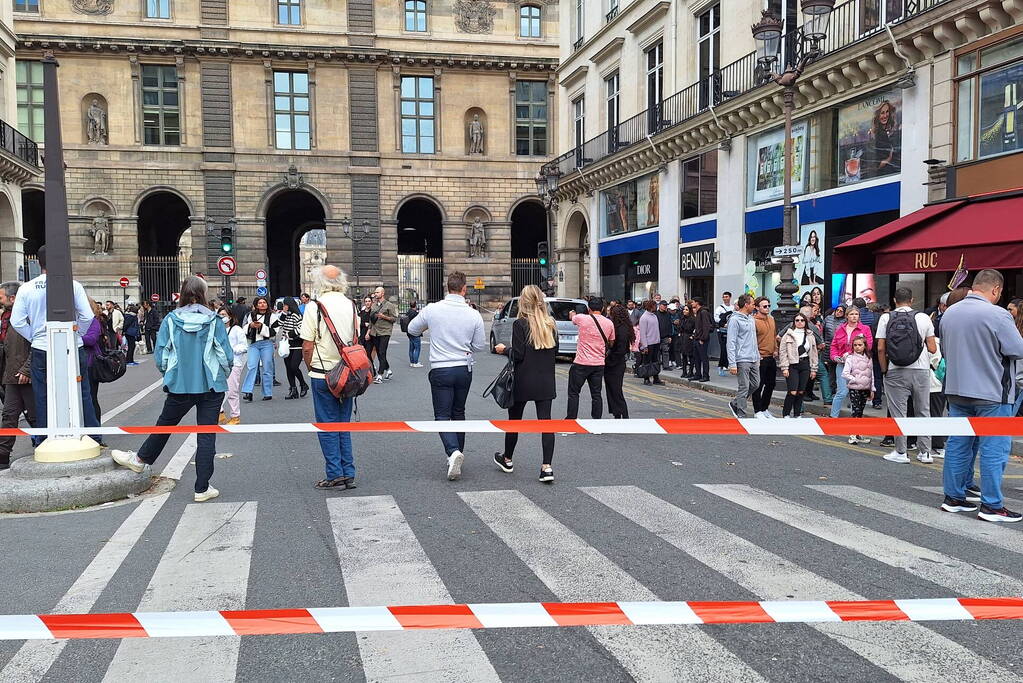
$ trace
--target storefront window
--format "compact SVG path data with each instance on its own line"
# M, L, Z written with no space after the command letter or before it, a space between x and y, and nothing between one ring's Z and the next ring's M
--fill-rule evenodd
M687 219L717 213L717 151L713 150L683 162L682 183L682 218Z
M837 176L839 185L853 184L865 180L899 173L901 169L902 96L900 89L873 94L869 97L839 109L837 131Z
M1023 148L1023 140L1019 135L1020 111L1023 107L1023 38L1018 37L959 57L957 61L958 82L957 93L957 161L966 161L1019 151Z
M783 195L785 161L784 156L784 129L779 128L751 138L749 143L748 166L749 203L754 204L780 199ZM803 194L806 190L809 140L809 123L804 121L793 123L792 130L793 158L792 169L792 196Z
M659 224L659 174L655 173L613 187L602 192L604 209L603 216L603 235L610 236L655 227Z

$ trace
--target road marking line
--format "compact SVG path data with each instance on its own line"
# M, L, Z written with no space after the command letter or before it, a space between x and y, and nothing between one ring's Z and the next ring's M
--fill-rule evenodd
M464 492L458 494L474 512L561 601L657 601L657 596L624 570L517 491L490 491L486 492ZM708 634L693 627L677 625L658 627L654 630L634 629L624 630L616 626L588 626L589 631L622 665L637 681L750 681L763 680L761 676ZM623 616L628 620L623 606Z
M932 507L923 505L853 486L831 485L808 485L807 488L904 520L927 526L948 533L995 546L1016 553L1023 553L1023 535L1017 530L979 521L974 514L966 516L944 512L936 505Z
M961 594L991 597L1009 595L1023 595L1023 581L984 567L946 555L829 515L749 486L732 484L709 485L695 485L719 497L827 541Z
M819 598L846 601L861 601L866 598L846 588L634 486L580 487L585 493L763 600L762 608L774 621L806 623L900 680L928 683L937 680L953 680L964 670L977 670L1014 676L959 644L920 625L854 622L836 623L842 618Z
M364 496L351 498L328 498L327 504L349 606L362 608L407 602L451 603L451 595L411 529L392 496ZM371 682L404 676L424 680L469 682L480 681L500 681L496 671L471 631L424 631L409 633L372 632L360 635L358 643L366 679ZM389 619L382 614L374 617L374 623L383 629L401 628L404 617L392 614ZM334 627L344 620L335 614Z
M197 445L197 436L193 434L187 437L179 448L165 466L159 475L174 480L180 480L181 476L195 454Z
M121 413L130 408L139 402L155 389L163 385L163 378L154 381L151 385L144 388L132 397L114 408L106 412L102 417L101 424L105 424Z
M140 612L195 610L202 612L244 609L247 589L257 510L257 502L239 503L208 503L187 505L145 592L139 607ZM144 639L122 639L103 680L109 683L131 680L178 682L184 680L226 681L236 679L240 636L211 636L210 622L224 619L218 614L214 616L192 616L193 622L181 627L182 632L202 632L205 625L207 636L170 638L150 642ZM141 620L167 631L173 628L153 615L143 615Z

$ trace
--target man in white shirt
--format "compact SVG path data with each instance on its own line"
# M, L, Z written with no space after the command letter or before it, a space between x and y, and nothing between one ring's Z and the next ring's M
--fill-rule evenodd
M31 342L31 379L36 406L36 427L47 427L47 367L48 340L46 332L47 312L47 292L46 247L39 247L37 257L42 273L22 286L15 301L10 319L11 327ZM83 346L82 337L88 330L94 319L90 303L82 284L73 280L73 291L77 329L76 341L78 349L84 426L99 426L92 400L86 354Z
M928 353L936 353L937 349L933 324L929 316L922 312L913 312L913 294L908 288L900 287L893 292L896 308L890 313L883 314L878 321L876 340L878 359L884 378L884 388L891 417L907 417L908 403L912 398L915 417L930 417L930 362ZM907 453L907 437L895 436L895 450L883 456L888 461L905 464L910 462ZM933 462L930 436L917 436L918 455L917 459L924 464Z
M347 278L342 270L336 266L326 265L319 269L315 276L318 299L306 305L299 333L303 341L303 357L309 370L315 417L318 422L350 422L353 412L354 398L340 400L332 394L325 380L326 373L340 362L340 352L323 319L320 307L325 310L343 343L349 345L356 342L358 335L354 304L345 294L348 288ZM335 488L344 489L355 488L355 470L351 434L347 432L319 432L318 438L325 461L326 477L314 486L321 489Z
M481 315L466 303L467 283L465 273L454 271L447 278L447 295L443 300L429 304L408 324L408 335L421 336L427 329L431 330L429 375L435 420L465 420L465 406L472 380L473 353L488 347ZM465 433L441 433L440 437L444 446L448 463L448 480L459 480L464 457Z
M717 306L714 311L713 322L714 326L717 330L719 342L719 376L723 376L727 374L729 370L729 362L727 354L727 330L728 318L724 316L735 311L731 301L732 297L732 292L726 291L722 295L722 303Z

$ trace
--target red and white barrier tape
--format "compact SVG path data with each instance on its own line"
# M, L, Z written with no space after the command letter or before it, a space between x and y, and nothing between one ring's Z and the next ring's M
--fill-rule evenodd
M740 624L767 623L808 623L854 621L918 621L1023 620L1023 597L967 598L841 601L527 603L382 606L260 610L91 614L0 615L0 640L189 637L301 634L366 631L432 629L461 629L613 625Z
M435 433L443 432L496 433L656 434L687 435L844 436L851 434L876 435L1023 436L1023 418L1006 417L992 418L941 417L937 418L844 418L754 419L716 418L529 420L398 421L332 423L279 423L232 425L115 426L62 429L46 428L0 428L0 436L203 434L246 434L348 432Z

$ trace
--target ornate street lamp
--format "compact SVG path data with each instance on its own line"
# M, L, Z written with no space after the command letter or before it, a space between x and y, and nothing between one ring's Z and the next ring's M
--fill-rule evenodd
M757 46L757 65L760 77L765 81L770 79L783 87L783 95L785 122L784 147L783 244L792 246L797 240L797 229L793 222L792 185L792 123L796 81L808 65L822 55L821 44L825 39L835 0L803 0L801 7L805 17L800 36L800 44L791 46L797 54L786 53L782 64L780 59L782 44L782 21L769 10L764 10L760 21L751 28ZM797 306L793 295L799 290L794 280L794 259L785 255L781 260L780 282L775 289L779 296L778 317L783 324L790 323L795 316ZM788 26L791 36L796 29Z
M352 220L346 216L339 219L340 224L343 237L352 241L352 261L353 271L356 281L356 298L361 299L362 294L360 282L358 256L357 252L359 243L370 236L370 224L368 220L363 220L358 231L353 232L352 227Z
M559 168L555 165L545 164L534 179L537 189L537 193L543 201L546 211L546 235L548 254L553 250L552 228L553 218L557 211L557 203L556 194L561 174ZM546 281L542 286L546 293L553 294L552 285ZM550 272L553 273L554 264L549 264Z

